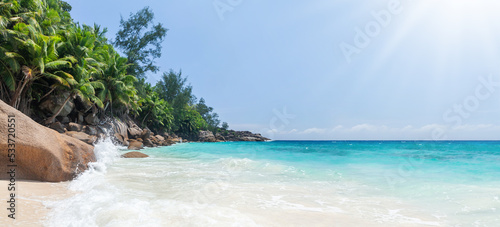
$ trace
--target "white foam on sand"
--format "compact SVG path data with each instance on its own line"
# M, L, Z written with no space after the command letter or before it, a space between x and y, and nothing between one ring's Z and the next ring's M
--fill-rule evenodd
M46 225L51 226L98 226L94 220L100 209L98 205L106 205L104 204L96 204L92 202L105 201L116 197L101 189L106 183L106 179L107 167L119 159L120 152L119 147L114 144L109 137L95 144L94 151L97 161L89 164L89 169L83 173L74 180L68 184L68 189L74 193L74 196L63 200L55 201L46 201L44 204L48 207L53 209L53 212L49 213Z

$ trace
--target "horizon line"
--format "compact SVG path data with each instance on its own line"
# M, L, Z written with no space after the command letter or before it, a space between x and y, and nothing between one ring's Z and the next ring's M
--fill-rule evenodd
M278 140L268 140L271 141L353 141L358 142L383 141L411 141L418 142L416 141L427 142L454 142L465 141L476 142L485 141L496 142L500 142L500 139L494 140L486 140L488 139L482 140L471 139L459 140L452 139L448 140L421 140L423 139L410 140L404 139L406 140L390 139L379 139L381 140L373 139L369 139L365 140L357 139L337 140L312 140L300 140L294 139L288 140L284 139L280 139Z

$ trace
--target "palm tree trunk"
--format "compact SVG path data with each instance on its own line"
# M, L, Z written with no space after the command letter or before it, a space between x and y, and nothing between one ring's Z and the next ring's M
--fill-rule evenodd
M18 109L18 106L20 102L21 94L29 79L27 78L26 77L22 85L23 86L18 87L15 91L15 93L11 101L10 105L14 107L16 109Z
M72 94L70 93L64 102L55 114L46 120L45 122L46 126L48 124L54 123L53 122L55 118L56 117L57 117L69 100L72 96Z
M39 99L42 100L54 91L57 87L55 85L49 92Z
M30 82L33 77L32 73L33 73L31 69L29 67L25 66L22 67L22 72L24 75L24 81L22 85L23 86L20 86L21 82L20 80L19 83L15 91L14 97L12 99L10 105L14 107L16 109L18 109L21 97L22 91L23 93L24 88L28 82Z
M7 87L6 87L4 83L1 83L0 86L0 99L7 103L7 100L11 101L9 99L9 91Z

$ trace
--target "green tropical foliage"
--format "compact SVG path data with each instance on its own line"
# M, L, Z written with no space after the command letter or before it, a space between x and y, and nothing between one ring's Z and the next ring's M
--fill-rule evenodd
M200 129L206 129L207 127L206 123L198 112L191 106L186 106L183 108L177 110L174 116L175 121L173 131L185 138L191 138L195 137Z
M166 34L167 30L160 23L156 24L153 23L154 14L149 7L146 7L134 14L131 14L128 20L121 18L120 25L121 28L116 35L114 45L123 51L132 65L128 70L130 74L135 75L139 78L143 78L146 72L159 72L159 67L155 65L154 59L161 57L161 44Z
M96 59L105 64L102 68L102 74L97 75L96 78L104 84L104 89L100 90L98 96L105 104L111 114L124 114L130 109L134 110L139 108L137 103L138 99L137 92L133 84L138 81L135 76L127 74L127 69L130 65L126 58L122 57L117 53L114 50L111 46L107 46L106 50L96 55Z
M141 121L141 125L155 129L161 129L164 131L171 131L173 123L174 116L172 114L173 109L168 102L163 99L159 97L158 93L153 91L153 87L149 84L145 84L146 95L139 100L139 104L141 107L141 111L138 118Z
M0 23L0 50L1 66L0 71L3 84L0 94L2 99L8 101L12 106L25 112L29 111L27 107L32 97L32 84L36 81L44 77L50 77L57 76L63 68L71 68L75 58L69 57L62 57L57 53L57 48L61 41L61 37L55 34L58 29L65 29L67 25L61 23L66 16L67 12L62 11L58 4L61 1L12 1L2 1L0 6L1 10ZM61 81L69 78L63 75L63 78L55 78Z
M195 105L197 111L202 117L206 123L208 131L209 130L215 132L219 129L219 126L220 122L218 114L213 112L213 108L206 105L204 98L201 98L198 103L198 104Z
M54 95L64 96L64 103L53 114L44 119L44 123L48 124L54 121L68 101L78 99L87 110L91 109L105 115L121 117L129 114L142 126L157 132L173 132L186 137L195 137L199 130L208 130L217 131L220 123L218 116L211 107L207 106L203 98L197 103L191 87L182 73L171 70L163 75L162 79L154 86L146 82L145 77L147 72L159 72L159 67L153 61L161 56L161 44L167 31L162 25L153 23L154 17L152 10L147 7L120 21L121 27L113 44L106 39L107 30L98 25L88 26L75 23L69 13L72 8L68 3L60 0L1 0L0 8L0 99L27 114L33 113L41 102ZM114 48L122 50L125 56L121 56Z

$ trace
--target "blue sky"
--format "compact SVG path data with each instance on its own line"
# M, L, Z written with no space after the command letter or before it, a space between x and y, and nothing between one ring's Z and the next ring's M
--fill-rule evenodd
M234 129L255 131L276 139L500 139L500 22L500 2L492 0L374 0L340 1L333 0L287 1L238 0L180 1L158 0L137 1L121 0L67 0L73 6L72 15L75 20L87 24L97 23L109 29L108 37L112 39L119 28L120 15L125 17L148 5L153 9L157 21L169 29L163 48L163 57L156 61L163 71L182 69L183 74L193 86L195 96L203 98ZM160 78L161 73L149 75L148 81L154 83Z

